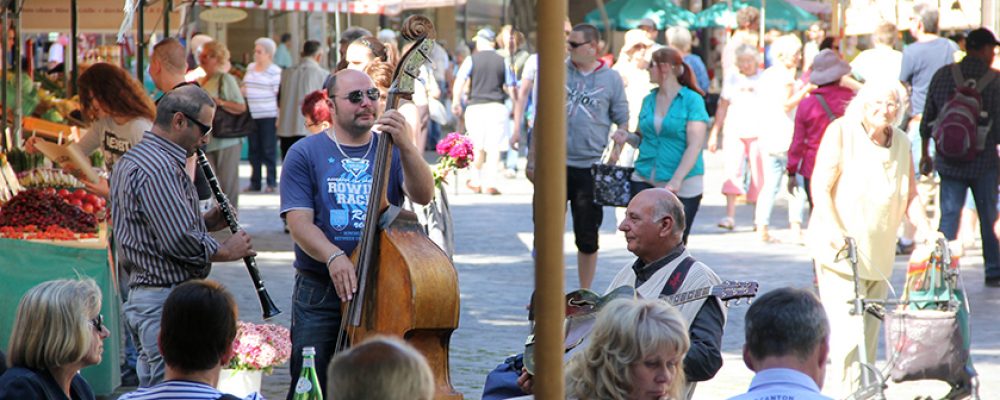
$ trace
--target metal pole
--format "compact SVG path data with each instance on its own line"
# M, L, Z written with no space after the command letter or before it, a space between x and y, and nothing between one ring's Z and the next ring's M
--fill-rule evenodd
M139 0L136 11L136 17L138 25L136 36L137 47L136 54L136 78L141 83L144 79L144 70L143 66L144 62L144 57L146 49L144 29L145 28L144 19L144 12L146 4L146 0Z
M170 37L170 13L173 7L172 4L172 0L165 0L163 6L163 36L161 40Z
M15 32L15 42L13 48L15 68L15 97L13 137L15 143L21 143L21 131L23 115L22 107L23 105L23 98L21 89L21 83L23 78L21 48L21 29L20 12L21 8L20 3L23 1L15 0L14 4ZM75 0L73 2L75 11Z
M537 149L546 149L546 157L536 157L536 180L534 202L536 220L534 248L538 251L535 266L536 323L535 327L537 376L534 383L536 398L542 400L564 400L563 350L565 309L563 305L564 293L564 271L563 238L565 222L566 174L565 50L566 46L562 23L538 24L538 37L539 81L536 132L546 132L535 136ZM536 6L537 21L561 22L567 19L567 1L539 1Z
M335 69L337 64L339 65L341 57L341 44L340 40L342 31L340 14L341 8L344 4L341 0L337 0L337 9L335 13L335 27L336 37L334 38L336 43L335 48L336 55L335 56L335 61L333 69Z
M70 63L63 62L65 74L65 68L70 67L70 82L67 93L70 97L77 93L78 69L78 49L79 45L78 30L79 25L78 8L78 0L72 0L71 9L71 18Z
M9 8L5 7L1 18L3 27L0 33L0 40L3 44L2 51L0 51L0 81L0 88L4 88L0 92L0 103L2 103L2 115L0 115L0 136L2 136L4 150L9 150L16 145L13 143L7 143L8 136L6 133L9 123L7 110L10 109L7 97L7 90L8 80L7 82L8 58L11 53L8 47L9 39Z

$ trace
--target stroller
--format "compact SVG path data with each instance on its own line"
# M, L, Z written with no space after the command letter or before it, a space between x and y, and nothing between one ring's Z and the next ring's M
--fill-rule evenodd
M869 313L883 320L888 364L883 370L862 362L861 386L849 399L884 399L885 382L890 376L895 383L930 379L948 382L953 388L943 399L954 400L968 398L978 400L978 378L970 357L969 308L959 283L958 257L952 255L946 239L941 237L932 251L914 252L909 262L904 290L900 299L883 301L862 299L858 297L857 254L853 239L848 238L847 255L854 271L855 293L853 314ZM884 307L895 306L889 313ZM932 399L928 396L917 399Z

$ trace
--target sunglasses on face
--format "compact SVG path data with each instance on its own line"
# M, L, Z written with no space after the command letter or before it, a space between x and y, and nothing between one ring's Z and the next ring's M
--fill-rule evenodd
M194 123L199 129L202 135L202 136L206 136L210 134L212 130L212 127L204 124L195 118L188 115L182 112L181 114L185 116L188 120Z
M362 103L364 97L367 97L370 101L375 101L379 100L380 94L379 90L375 87L364 90L357 90L349 92L346 96L337 96L345 98L353 104L358 104Z
M567 40L567 44L573 49L575 49L579 48L579 47L590 43L589 41L587 42L578 43L571 41Z
M94 328L97 332L102 332L104 328L103 320L103 316L101 314L97 314L99 315L90 321L90 322Z

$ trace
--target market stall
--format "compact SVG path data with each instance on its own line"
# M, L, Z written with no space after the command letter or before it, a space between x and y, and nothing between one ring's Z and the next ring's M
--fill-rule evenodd
M0 156L0 255L0 339L0 343L7 343L16 309L22 295L33 286L48 280L87 277L94 279L101 289L103 299L101 311L111 335L105 340L102 362L80 371L98 395L109 395L120 383L120 313L121 299L118 291L116 274L109 256L106 224L103 222L107 213L104 200L83 190L77 177L60 168L46 168L41 155L27 153L19 149L13 149ZM66 142L70 136L48 130L54 127L58 130L59 125L38 121L35 130L44 132L43 137L64 137ZM50 143L49 147L66 148L58 143Z

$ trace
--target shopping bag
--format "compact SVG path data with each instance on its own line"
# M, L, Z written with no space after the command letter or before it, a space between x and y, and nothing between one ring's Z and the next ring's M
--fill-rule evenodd
M594 181L594 187L593 194L595 203L603 206L626 207L631 199L631 178L634 168L600 163L594 163L591 167L591 171Z
M919 310L898 310L885 315L885 331L888 357L890 361L890 375L894 382L898 382L929 379L940 380L958 384L966 375L965 367L968 360L969 352L965 350L957 312L953 311Z

